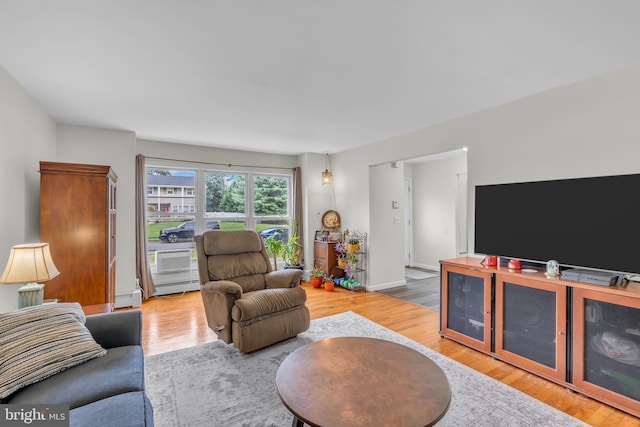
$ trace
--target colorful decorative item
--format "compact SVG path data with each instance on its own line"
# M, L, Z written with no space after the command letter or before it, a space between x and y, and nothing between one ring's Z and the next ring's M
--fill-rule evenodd
M499 258L496 256L485 256L482 262L481 262L484 266L489 267L496 267L498 263L497 259Z
M554 260L549 260L546 264L546 273L544 273L548 276L554 277L558 277L560 274L560 270L558 261Z
M343 278L339 281L340 286L353 290L361 287L361 284L356 280L352 278Z
M522 266L520 261L516 259L510 259L508 263L508 268L510 269L517 270L521 270Z

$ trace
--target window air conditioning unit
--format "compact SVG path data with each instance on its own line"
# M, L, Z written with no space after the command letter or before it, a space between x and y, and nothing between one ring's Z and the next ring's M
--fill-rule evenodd
M181 271L184 270L189 270L191 266L191 249L177 249L175 250L160 250L156 251L156 255L157 273Z

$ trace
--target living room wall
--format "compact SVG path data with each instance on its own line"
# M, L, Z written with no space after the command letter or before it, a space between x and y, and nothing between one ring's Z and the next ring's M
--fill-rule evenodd
M116 228L117 232L116 245L116 307L131 306L131 293L135 288L136 281L135 264L135 193L135 164L136 136L134 132L87 127L64 125L57 125L57 152L56 161L62 162L105 165L109 165L118 177L116 196Z
M370 230L362 229L352 226L351 229L368 233L368 252L369 264L367 268L367 285L369 290L375 290L404 284L404 226L403 221L404 217L403 188L404 171L402 167L393 167L388 163L379 164L369 167L368 176L371 190L369 194L368 212L372 213ZM384 260L376 259L377 252L371 248L393 246L401 249L388 254ZM399 201L398 209L393 208L392 201Z
M398 136L366 146L336 154L332 160L336 172L349 171L351 179L345 179L337 194L338 202L347 221L365 230L369 230L369 223L378 213L367 209L368 203L349 203L351 194L368 195L370 190L367 171L368 166L444 152L468 147L468 207L471 214L474 210L474 185L534 180L632 173L640 173L640 123L637 119L640 102L640 66L636 65L561 87L467 116ZM371 229L370 263L380 263L404 248L375 239L376 229ZM469 251L473 250L473 215L468 215ZM383 284L372 274L370 284L374 287ZM402 277L394 278L388 281L401 281Z
M39 241L39 177L38 169L40 160L54 160L56 156L56 124L48 115L10 75L4 68L0 65L0 130L0 144L2 151L0 158L0 199L4 203L0 213L0 274L5 268L9 255L11 246L31 242ZM17 308L17 289L20 285L0 285L0 312L4 312Z

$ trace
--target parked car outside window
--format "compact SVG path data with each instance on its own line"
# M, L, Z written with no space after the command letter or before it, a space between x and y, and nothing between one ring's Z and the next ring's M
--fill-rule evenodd
M159 240L170 243L175 243L181 240L192 240L195 234L195 226L194 221L187 221L177 227L172 228L162 229L159 234ZM220 225L218 221L207 221L206 226L206 231L220 229Z
M275 235L277 240L282 240L286 242L288 240L288 236L289 230L285 227L273 227L262 230L259 234L263 240L271 236Z

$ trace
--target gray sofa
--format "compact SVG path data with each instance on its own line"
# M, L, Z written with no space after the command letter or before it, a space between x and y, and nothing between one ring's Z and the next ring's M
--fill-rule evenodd
M9 404L68 404L70 409L70 426L118 426L154 426L152 406L145 393L144 372L144 358L141 343L142 316L140 311L135 310L93 315L86 318L86 326L97 343L107 350L107 354L68 369L21 389L1 402Z

